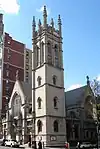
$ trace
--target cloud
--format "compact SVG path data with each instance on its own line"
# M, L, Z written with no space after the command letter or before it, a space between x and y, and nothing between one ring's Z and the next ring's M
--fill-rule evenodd
M99 74L96 78L97 81L100 81L100 76Z
M4 12L4 13L11 14L18 14L20 7L20 5L19 5L17 0L0 0L0 10Z
M43 12L44 8L44 4L41 8L40 6L40 9L36 9L37 12ZM46 7L47 12L48 16L50 13L50 9Z
M75 85L71 85L68 89L67 87L67 91L68 91L78 88L83 86L80 84L73 84Z

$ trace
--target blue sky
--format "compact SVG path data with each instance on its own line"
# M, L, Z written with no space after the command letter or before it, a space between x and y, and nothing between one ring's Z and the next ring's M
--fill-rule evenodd
M14 38L22 42L24 42L30 49L32 46L31 40L32 32L31 26L32 22L32 19L33 15L36 16L36 20L38 21L38 18L42 19L42 12L40 11L42 6L46 5L49 11L48 18L48 22L50 22L51 17L53 17L55 21L56 27L57 25L57 20L58 14L60 14L62 19L63 41L64 60L65 78L65 88L68 88L73 85L82 85L86 83L86 75L89 75L91 80L95 77L100 76L99 63L100 65L100 10L100 0L62 0L64 1L58 0L17 0L19 1L13 0L1 0L2 6L1 4L4 15L5 31L12 35L13 37Z

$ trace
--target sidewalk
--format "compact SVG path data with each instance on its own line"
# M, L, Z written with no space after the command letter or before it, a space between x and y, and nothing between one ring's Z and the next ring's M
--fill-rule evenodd
M20 145L20 148L27 149L33 149L30 147L28 147L28 144L23 144L25 145Z
M27 149L33 149L30 147L28 147L28 144L23 144L25 145L20 145L20 148ZM76 149L76 147L70 147L70 149ZM50 149L50 148L47 147L44 149L48 148L46 149ZM56 148L51 148L54 149ZM60 149L62 148L58 148ZM57 148L56 149L59 149Z

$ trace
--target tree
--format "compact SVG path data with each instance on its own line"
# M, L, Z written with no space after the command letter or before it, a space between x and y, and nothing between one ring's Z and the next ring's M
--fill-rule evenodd
M94 80L90 82L90 85L94 94L95 97L99 97L100 95L100 80L99 82L97 78L95 79Z

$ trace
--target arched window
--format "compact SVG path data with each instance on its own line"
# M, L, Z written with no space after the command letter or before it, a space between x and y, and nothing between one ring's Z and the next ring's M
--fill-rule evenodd
M38 103L38 109L42 108L41 107L41 98L39 97L37 101Z
M54 108L57 108L57 104L58 100L57 102L58 98L56 97L54 97Z
M56 43L54 48L55 50L55 57L58 58L58 47Z
M41 60L43 64L44 60L44 43L42 41L41 46L41 53L42 55L41 56Z
M16 95L13 101L13 106L12 104L13 108L12 106L13 110L13 114L14 116L18 116L21 112L21 106L22 102L21 104L21 99L20 95Z
M41 132L42 132L42 122L39 120L37 121L38 133Z
M51 66L52 64L52 53L51 42L49 40L47 44L48 52L48 62Z
M51 55L52 52L50 51L52 50L51 47L51 42L49 40L47 44L48 50L48 55Z
M40 65L39 64L39 48L40 47L36 46L36 66Z
M38 82L38 86L42 85L41 84L41 77L39 75L37 79Z
M53 125L54 129L54 132L58 132L58 122L59 121L55 120Z
M53 78L53 84L56 85L57 78L58 77L54 75Z
M56 43L54 48L55 52L55 66L59 67L57 66L59 65L58 58L58 47Z

